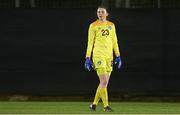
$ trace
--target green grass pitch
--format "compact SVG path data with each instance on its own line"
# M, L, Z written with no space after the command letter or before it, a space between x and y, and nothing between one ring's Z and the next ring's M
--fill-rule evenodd
M0 114L180 114L180 103L176 103L158 102L110 102L110 104L114 111L112 112L104 112L102 107L102 103L99 104L96 111L94 112L93 112L89 110L89 106L90 102L35 102L13 102L3 101L1 102L0 103Z

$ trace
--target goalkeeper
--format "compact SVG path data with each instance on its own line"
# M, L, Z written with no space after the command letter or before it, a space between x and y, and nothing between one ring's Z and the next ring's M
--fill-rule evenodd
M118 45L115 27L114 23L111 22L107 20L108 13L106 8L102 6L99 6L97 10L97 15L98 19L92 23L90 24L88 32L88 41L86 54L85 65L84 63L85 69L89 70L90 72L93 67L96 71L100 82L95 95L94 102L90 105L90 109L94 111L96 110L96 106L97 106L100 99L102 100L104 107L104 111L112 111L112 110L108 103L108 95L107 88L110 76L112 71L113 59L113 50L114 52L116 57L114 63L117 65L118 69L121 67L121 59ZM91 62L91 57L92 57L92 61Z

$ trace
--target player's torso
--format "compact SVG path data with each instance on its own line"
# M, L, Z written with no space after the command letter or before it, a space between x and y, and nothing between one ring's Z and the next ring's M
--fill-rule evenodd
M108 22L105 24L101 24L97 22L98 23L94 23L93 25L93 29L95 33L95 39L94 46L93 55L96 56L111 57L113 53L113 35L114 37L113 29L113 25L114 27L113 23Z

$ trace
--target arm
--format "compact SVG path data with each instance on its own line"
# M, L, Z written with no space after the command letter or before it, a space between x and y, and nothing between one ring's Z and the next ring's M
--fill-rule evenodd
M95 31L94 33L93 27L91 24L88 31L88 41L86 54L86 58L89 57L90 59L91 56L94 43Z
M113 42L113 49L115 53L116 57L115 60L115 64L117 64L117 68L120 69L122 64L122 63L119 50L118 42L116 32L115 26L113 26L113 35L114 33Z
M85 65L84 63L85 69L88 69L86 70L91 71L92 67L93 69L93 64L91 60L91 56L94 43L94 39L95 35L92 25L90 25L88 32L88 41L86 55Z
M113 24L113 36L114 34L113 41L113 49L116 57L120 56L119 48L118 43L116 32L115 26Z

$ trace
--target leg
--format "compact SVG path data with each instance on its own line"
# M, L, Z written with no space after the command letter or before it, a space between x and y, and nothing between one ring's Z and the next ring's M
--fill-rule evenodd
M93 102L94 103L90 105L90 109L93 111L95 111L97 105L100 99L102 99L104 106L104 107L108 106L108 101L107 86L109 78L107 74L105 69L103 68L98 68L97 70L96 68L97 74L99 77L100 83L96 91L95 97Z
M104 105L104 111L108 111L109 112L113 111L110 107L108 103L108 95L107 88L109 81L110 76L111 74L111 70L110 72L106 72L106 74L101 74L99 75L100 83L99 88L100 86L100 95Z
M99 68L98 70L97 68L97 73L99 77L100 82L99 87L100 96L104 105L104 107L105 107L109 106L108 101L108 95L107 88L109 80L109 76L108 73L107 73L105 68Z
M109 107L108 100L108 95L107 88L110 76L112 69L111 62L108 61L108 64L106 59L93 58L93 60L96 70L100 82L98 87L96 93L93 104L90 105L90 109L94 111L95 110L98 103L101 98L104 105L104 110L107 111L111 111L113 110ZM109 71L111 72L107 72L107 70ZM108 67L110 68L107 68Z
M105 68L106 66L106 60L102 58L96 57L94 57L93 60L94 66L95 66L98 77L102 74L104 74L104 69L99 69L101 68ZM98 103L101 97L100 96L100 86L101 88L100 83L96 91L95 97L93 102L93 106L94 104L95 106L99 104Z
M96 91L95 97L93 102L94 103L92 104L97 106L100 99L100 94L99 90L100 86L99 85Z

